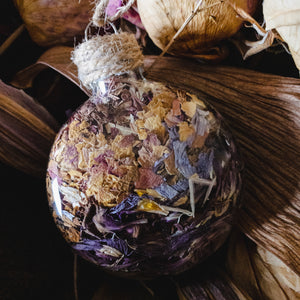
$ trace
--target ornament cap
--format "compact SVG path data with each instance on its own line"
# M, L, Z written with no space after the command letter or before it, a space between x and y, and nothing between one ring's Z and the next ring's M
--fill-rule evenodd
M120 32L122 33L100 36L96 36L78 45L73 52L72 57L73 62L78 66L78 77L84 86L89 89L93 89L99 84L97 83L114 75L120 75L143 65L143 54L134 35L126 32Z

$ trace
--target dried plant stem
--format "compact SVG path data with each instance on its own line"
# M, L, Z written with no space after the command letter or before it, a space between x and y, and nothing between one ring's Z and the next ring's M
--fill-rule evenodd
M172 38L159 56L161 57L162 56L167 52L170 47L174 42L176 39L184 29L194 17L200 10L199 8L201 5L203 1L204 0L198 0L198 1L195 8L188 17L185 21L180 28ZM210 7L214 5L212 5L210 6L205 8L205 9ZM219 5L219 2L218 3Z
M78 277L77 279L78 271L77 267L78 265L78 258L77 254L74 254L73 270L74 274L73 278L74 284L74 296L75 300L79 300L78 293L78 284L77 286Z
M200 7L202 4L203 0L198 0L198 1L195 8L191 13L186 19L182 25L169 42L158 57L156 59L153 63L148 69L149 70L152 66L158 62L161 57L163 57L175 41L185 28L195 16L198 13L202 11L221 4L222 2L223 4L223 0L219 1L208 6L201 8Z
M143 280L139 280L140 284L147 290L152 297L154 297L154 295L155 295L153 290L148 286L147 285Z
M10 46L21 34L24 30L26 25L22 24L8 37L0 47L0 55L2 55Z

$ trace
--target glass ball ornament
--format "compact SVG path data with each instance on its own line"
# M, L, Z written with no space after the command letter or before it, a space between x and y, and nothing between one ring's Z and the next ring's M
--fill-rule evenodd
M51 150L47 172L47 187L49 204L55 221L66 240L77 254L106 270L122 276L150 278L163 275L177 274L191 268L211 255L224 243L231 229L235 214L240 205L239 194L241 183L241 164L234 141L220 114L196 95L158 82L146 80L137 72L130 71L125 74L111 76L97 83L97 93L78 108L60 130Z

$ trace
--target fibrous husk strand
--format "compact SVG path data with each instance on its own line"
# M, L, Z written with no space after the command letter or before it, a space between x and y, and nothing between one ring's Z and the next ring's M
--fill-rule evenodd
M36 176L45 176L46 170L46 165L51 146L59 126L46 109L37 103L29 96L22 91L7 85L0 81L0 159L4 162L26 173Z

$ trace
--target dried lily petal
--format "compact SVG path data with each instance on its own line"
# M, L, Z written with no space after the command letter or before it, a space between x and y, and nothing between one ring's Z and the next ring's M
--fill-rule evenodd
M143 199L138 203L137 210L142 211L159 214L165 215L169 215L167 214L170 213L161 206L154 201L149 199Z
M289 268L279 259L274 255L261 247L257 247L257 252L258 254L256 258L257 262L257 265L261 264L267 269L265 274L261 274L261 278L262 282L268 280L268 273L273 276L273 280L277 282L288 298L289 299L300 299L300 277ZM274 292L272 285L268 290L267 285L263 283L264 289L270 296L268 297L278 297L279 293Z
M22 91L7 85L0 81L0 118L1 122L0 131L0 159L6 163L26 173L38 176L45 176L47 160L49 152L57 130L59 126L50 114L46 110L46 109L37 103L29 96Z
M195 133L195 129L193 127L189 126L187 122L180 122L178 128L179 126L179 135L180 141L182 141L184 142Z

